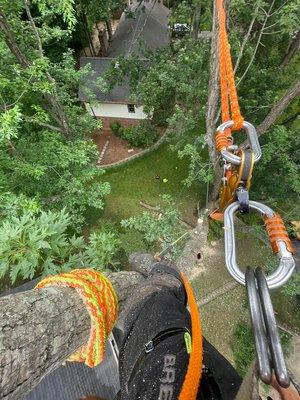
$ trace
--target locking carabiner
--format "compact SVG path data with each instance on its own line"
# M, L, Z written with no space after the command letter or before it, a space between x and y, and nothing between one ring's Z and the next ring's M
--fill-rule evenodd
M279 256L280 261L277 270L266 278L269 289L272 289L280 287L288 281L292 274L295 267L295 262L292 254L293 254L292 246L289 242L288 235L284 236L280 231L280 235L271 237L273 249ZM234 202L227 207L224 213L224 222L225 254L226 266L231 276L238 282L243 285L245 285L245 275L241 270L236 261L235 236L234 223L233 219L234 215L238 210L240 206L238 202ZM266 219L275 218L276 216L273 210L267 206L261 203L253 201L249 201L249 208L260 212ZM274 243L276 243L276 247L275 249Z
M262 155L261 149L255 127L250 123L246 121L243 122L243 127L246 131L250 146L250 147L254 154L254 162L257 163L260 159ZM233 153L228 150L228 146L226 146L224 141L224 146L220 151L223 159L235 165L240 165L242 161L241 157ZM221 124L217 129L217 132L224 133L227 129L232 127L234 125L234 121L230 120Z

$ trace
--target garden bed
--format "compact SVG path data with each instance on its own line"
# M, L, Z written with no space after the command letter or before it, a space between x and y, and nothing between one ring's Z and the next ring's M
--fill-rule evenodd
M108 146L103 156L96 165L103 167L109 165L116 164L122 161L142 153L149 149L145 149L133 147L126 141L117 136L109 130L104 130L94 134L93 138L99 149L100 154L107 141L109 141ZM158 141L161 139L165 132L165 128L157 128L159 132L159 137Z

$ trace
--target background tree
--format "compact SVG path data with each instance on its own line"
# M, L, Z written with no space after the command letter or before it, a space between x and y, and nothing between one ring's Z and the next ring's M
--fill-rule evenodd
M103 209L103 196L109 193L109 184L99 182L103 172L94 166L98 156L97 148L91 139L91 134L99 124L79 104L77 98L78 83L87 70L76 71L72 50L66 47L76 24L76 16L72 0L44 1L35 1L31 4L28 0L13 2L5 1L1 2L0 37L1 70L0 87L0 139L1 155L0 159L1 171L0 182L3 189L36 197L46 209L60 209L64 207L72 214L73 228L80 230L84 228L85 215L88 208ZM53 48L58 41L65 43L58 58Z

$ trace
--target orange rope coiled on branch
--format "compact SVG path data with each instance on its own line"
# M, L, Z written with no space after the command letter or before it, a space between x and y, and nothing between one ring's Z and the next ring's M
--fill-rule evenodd
M270 217L266 216L264 220L265 220L265 225L274 254L279 252L277 241L280 240L284 242L285 242L288 251L289 251L294 254L296 252L295 251L285 227L284 223L280 215L276 214L272 217Z
M44 288L50 286L62 286L74 288L83 300L91 319L91 327L89 340L87 344L70 356L69 361L85 362L88 367L94 367L100 364L104 358L105 346L105 342L111 331L116 320L118 312L118 303L116 294L110 281L102 273L89 269L78 269L70 272L48 277L39 282L36 288Z
M241 114L238 99L231 56L230 49L226 27L226 15L224 7L223 0L216 0L219 28L218 48L219 56L219 68L220 82L221 100L222 122L226 122L232 119L234 122L233 130L238 130L242 128L244 120ZM229 137L230 133L230 129L229 128L226 133ZM231 111L231 118L230 115L230 109Z

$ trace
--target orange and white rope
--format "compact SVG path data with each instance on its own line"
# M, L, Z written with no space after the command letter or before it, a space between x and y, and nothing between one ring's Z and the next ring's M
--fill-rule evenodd
M105 343L110 333L117 318L118 310L118 303L116 294L112 285L108 278L99 272L89 269L78 269L70 272L48 277L39 282L36 288L44 288L50 286L62 286L74 288L83 300L91 319L91 323L90 336L87 344L73 354L67 361L72 361L84 362L88 367L94 367L101 363L104 357L105 349Z

